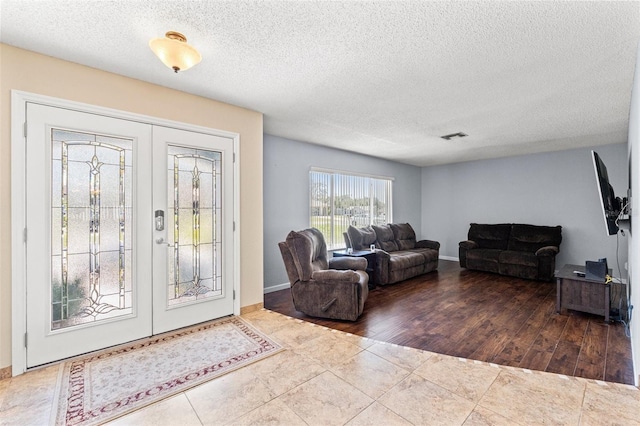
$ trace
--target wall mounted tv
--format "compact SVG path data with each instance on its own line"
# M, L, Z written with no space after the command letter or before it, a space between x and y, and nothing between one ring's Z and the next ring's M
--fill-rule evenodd
M616 235L620 227L624 228L628 228L629 220L625 215L627 214L627 198L622 198L616 197L614 190L609 181L607 169L604 163L596 152L592 151L593 164L596 177L601 208L603 213L606 231L610 235Z

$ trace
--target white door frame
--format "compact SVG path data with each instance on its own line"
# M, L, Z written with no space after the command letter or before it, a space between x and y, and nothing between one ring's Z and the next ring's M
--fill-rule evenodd
M22 91L12 90L11 96L11 273L12 313L11 317L12 341L12 377L27 372L25 338L27 329L26 314L26 246L25 242L26 212L26 174L26 141L25 130L27 102L62 108L153 125L156 125L229 138L233 140L234 159L233 176L234 181L233 198L235 230L234 234L233 273L235 299L233 305L234 315L240 315L240 213L239 209L240 187L240 167L239 134L170 120L77 102Z

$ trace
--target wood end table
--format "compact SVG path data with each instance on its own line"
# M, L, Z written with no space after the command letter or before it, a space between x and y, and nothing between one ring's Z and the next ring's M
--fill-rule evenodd
M605 316L605 322L609 323L610 307L610 284L603 281L598 281L586 279L584 275L579 275L575 273L577 271L583 274L585 269L584 265L565 264L562 268L556 275L557 285L557 291L556 310L559 314L563 308ZM610 268L608 272L610 276L612 271Z

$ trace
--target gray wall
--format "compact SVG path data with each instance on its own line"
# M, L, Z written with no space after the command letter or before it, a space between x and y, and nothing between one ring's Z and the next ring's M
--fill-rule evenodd
M630 161L632 194L631 211L632 231L636 233L633 238L629 236L630 264L630 279L629 284L630 290L630 305L635 306L636 311L631 317L631 342L635 375L634 374L635 386L640 385L640 312L636 312L640 307L640 256L640 233L638 229L640 225L640 186L635 183L640 182L640 44L637 54L629 117L628 148L628 156Z
M563 240L556 263L558 268L565 263L583 264L585 260L593 260L606 257L616 276L620 275L615 265L616 253L616 236L607 236L597 191L596 181L589 148L571 150L422 168L422 236L441 242L440 255L458 258L458 241L466 240L470 223L526 223L540 225L561 225L563 229ZM627 144L620 143L592 148L600 155L608 170L609 177L617 196L625 196L628 185ZM620 265L625 279L624 264L627 260L627 239L620 235L619 250Z
M395 178L393 185L393 221L411 223L419 237L421 226L421 172L420 168L353 153L282 138L264 134L264 279L265 291L274 290L269 288L288 282L286 274L277 243L284 240L289 231L303 229L309 227L309 171L311 167L329 168L349 172L364 173Z

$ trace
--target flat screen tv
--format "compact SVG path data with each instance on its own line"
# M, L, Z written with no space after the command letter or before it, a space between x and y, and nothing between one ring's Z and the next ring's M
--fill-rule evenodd
M614 190L609 181L607 169L604 163L596 152L592 151L593 162L597 183L600 202L604 218L607 235L616 235L619 229L619 218L627 201L615 196Z

